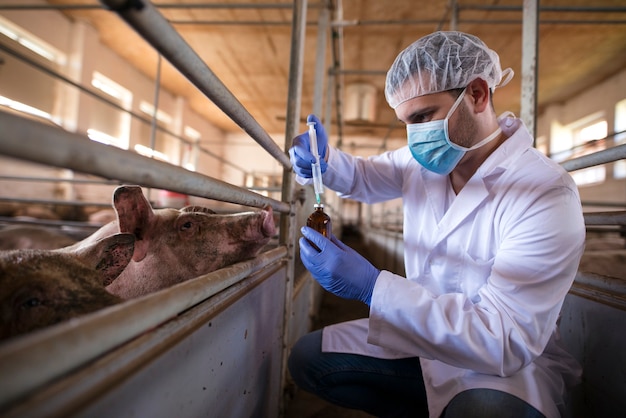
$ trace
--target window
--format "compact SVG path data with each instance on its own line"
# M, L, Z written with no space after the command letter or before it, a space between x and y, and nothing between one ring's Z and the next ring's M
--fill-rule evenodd
M595 121L584 124L572 130L575 150L574 156L576 157L593 153L601 150L606 149L606 139L608 132L608 124L606 120L595 120ZM602 182L605 180L606 170L604 164L599 166L591 167L573 172L572 176L578 185L582 185Z
M66 65L66 55L43 40L39 38L0 15L0 33L47 60L60 65Z
M198 143L201 138L201 134L196 130L188 126L185 126L183 132L185 137L191 140L191 143L186 142L182 143L183 149L183 153L181 161L181 166L190 171L195 171L197 163L198 155Z
M139 144L144 154L149 153L156 158L171 162L177 162L180 154L178 147L178 139L166 132L173 121L173 117L161 109L157 109L151 104L145 101L141 101L139 107L140 111L146 114L151 119L156 116L156 121L157 127L163 129L156 129L154 136L154 144L152 144L152 124L148 123L141 123L140 132L138 139ZM135 150L139 152L136 144ZM146 151L151 149L151 152Z
M616 104L615 117L615 129L614 146L626 144L626 98ZM622 159L614 163L613 170L613 175L615 179L626 178L626 160Z
M551 156L555 161L560 162L570 159L576 158L602 150L606 148L606 140L608 127L608 123L601 112L597 112L568 125L562 125L556 121L553 121L551 127L551 141L550 146ZM578 170L571 173L577 185L582 185L601 182L605 181L605 166L601 165Z
M1 105L9 107L17 111L51 120L58 125L62 123L55 111L55 103L57 107L59 82L49 75L28 63L10 54L2 54L3 63L0 67L0 87ZM66 63L66 56L58 50L29 32L0 15L0 41L11 49L42 66L57 71Z
M96 100L90 113L90 127L88 130L88 135L90 139L125 149L128 149L131 118L130 113L103 101ZM104 93L108 99L125 109L131 109L133 94L127 89L100 73L95 71L92 76L92 86Z

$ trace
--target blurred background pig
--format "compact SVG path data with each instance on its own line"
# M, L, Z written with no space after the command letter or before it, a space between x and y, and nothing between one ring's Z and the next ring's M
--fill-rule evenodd
M19 225L11 225L0 230L0 250L25 249L56 249L72 245L78 241L56 228L48 228L41 226Z
M105 287L115 280L131 260L135 242L133 234L112 234L96 242L85 243L74 248L66 248L54 250L22 250L0 251L0 340L2 340L48 326L119 303L122 299L106 291Z
M120 186L114 191L113 204L118 219L106 225L74 246L86 244L119 232L135 234L135 251L131 261L115 282L107 287L108 291L125 299L141 296L255 256L269 241L276 231L272 208L268 207L262 210L229 214L217 214L205 207L191 206L180 209L153 209L139 186Z

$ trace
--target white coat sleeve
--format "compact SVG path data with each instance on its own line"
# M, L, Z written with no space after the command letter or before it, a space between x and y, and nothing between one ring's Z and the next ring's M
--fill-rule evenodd
M542 191L526 204L506 208L504 219L494 220L495 228L502 238L487 279L478 292L479 297L471 301L463 292L434 294L417 282L383 271L379 276L373 292L370 314L368 343L395 349L428 359L435 359L454 366L482 373L503 376L512 375L542 354L554 329L565 296L573 281L584 245L584 224L578 194L569 187L552 187Z
M402 196L402 190L404 178L403 171L411 157L406 147L367 158L356 157L329 146L328 168L323 175L323 181L325 186L337 192L340 197L348 198L367 203L374 203L394 199Z

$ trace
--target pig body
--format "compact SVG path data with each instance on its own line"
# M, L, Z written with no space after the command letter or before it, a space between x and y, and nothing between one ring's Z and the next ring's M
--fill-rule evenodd
M46 228L39 226L17 225L11 225L0 230L0 250L27 249L56 249L72 245L78 241L57 229Z
M23 334L119 303L122 299L106 291L105 286L113 282L130 262L134 247L134 236L130 234L115 234L98 241L71 248L52 250L22 250L0 251L0 340Z
M116 281L106 288L109 292L125 299L141 296L255 256L263 246L267 244L276 231L271 207L262 210L231 214L216 214L208 208L191 206L180 209L153 209L139 186L120 186L114 192L113 203L118 219L106 225L82 242L84 244L118 232L131 233L135 235L135 250L132 260Z

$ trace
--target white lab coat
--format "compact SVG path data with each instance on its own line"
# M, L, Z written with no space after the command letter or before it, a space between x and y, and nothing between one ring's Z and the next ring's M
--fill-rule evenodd
M344 197L371 203L402 197L404 209L404 254L407 279L387 271L380 272L373 292L369 318L328 326L323 333L322 351L354 353L384 358L420 356L427 392L430 416L439 417L448 402L461 391L472 388L488 388L506 391L528 402L549 418L564 416L567 387L577 381L581 372L578 364L559 344L557 321L564 298L573 281L584 246L585 229L579 195L575 183L562 168L533 148L531 135L519 119L508 117L499 122L508 139L490 155L456 197L447 178L425 170L413 159L407 147L363 160L331 148L324 184Z

